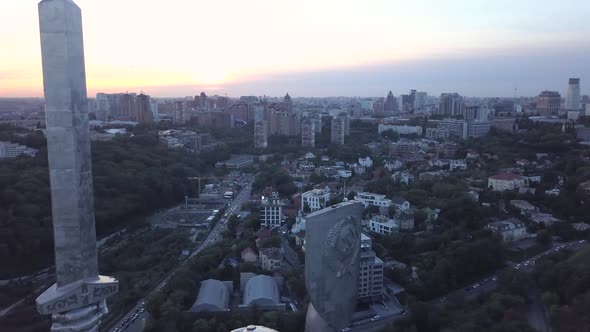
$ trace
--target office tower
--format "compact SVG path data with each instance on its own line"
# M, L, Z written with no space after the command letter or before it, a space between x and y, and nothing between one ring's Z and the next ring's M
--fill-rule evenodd
M301 137L302 135L302 146L306 147L315 148L315 122L310 119L306 119L302 121Z
M122 95L120 105L121 111L121 115L125 120L134 121L142 123L149 123L153 122L153 114L151 109L150 100L150 96L146 95L142 93L140 95L132 94L127 93L127 94Z
M570 78L568 88L566 99L566 110L573 111L578 111L581 109L580 100L581 100L580 95L580 78Z
M392 91L389 91L389 92L384 103L383 104L383 112L388 112L392 113L396 111L397 107L397 103L395 98L393 95Z
M264 149L268 147L268 123L265 121L261 120L254 123L254 140L255 148L260 149Z
M305 331L309 332L324 331L329 332L342 331L349 323L357 303L359 279L361 237L360 226L363 209L362 204L357 202L345 202L332 207L315 212L307 216L305 241L306 245L305 266L305 279L310 301L307 315Z
M537 107L537 111L542 115L549 116L553 115L557 115L561 105L561 96L558 92L550 91L543 91L538 97Z
M464 106L463 99L459 94L455 93L442 93L439 99L439 107L438 114L454 116L459 116L463 114Z
M52 315L53 322L52 331L97 331L101 318L107 313L106 298L118 291L118 283L115 279L98 275L93 188L84 57L81 10L72 0L45 0L38 3L39 14L44 88L46 103L47 141L52 202L52 213L55 247L55 271L56 283L36 299L38 313Z
M150 110L152 114L152 117L154 121L158 121L160 120L159 115L159 103L156 101L152 99L150 101Z

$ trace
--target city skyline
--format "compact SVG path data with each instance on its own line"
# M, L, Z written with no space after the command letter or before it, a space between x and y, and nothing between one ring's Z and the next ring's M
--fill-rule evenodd
M590 42L584 39L590 32L590 27L585 22L590 10L581 0L565 0L556 7L545 1L523 1L515 4L507 1L453 1L442 4L430 0L419 3L376 1L362 4L344 1L325 1L319 4L306 1L285 4L268 1L241 2L223 1L194 4L179 0L168 2L168 6L131 0L124 2L79 0L78 4L84 11L84 17L87 76L90 96L100 92L141 91L159 97L175 97L197 94L201 91L222 95L285 95L316 97L327 96L385 96L390 89L396 96L413 88L435 95L445 92L457 92L465 96L513 96L516 87L519 95L534 96L543 90L554 90L566 95L568 77L582 78L581 94L589 93L583 82L590 74L590 64L584 60L590 53ZM0 39L5 48L0 64L0 97L37 97L42 95L40 48L35 37L38 33L33 2L15 2L0 5ZM129 16L140 8L143 15Z

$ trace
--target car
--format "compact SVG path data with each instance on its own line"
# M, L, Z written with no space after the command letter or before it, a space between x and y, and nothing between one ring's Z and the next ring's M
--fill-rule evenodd
M441 297L439 301L441 302L445 302L446 301L446 297L442 297L442 299Z
M381 317L379 315L375 315L371 320L372 321L376 321L380 320Z
M481 285L478 283L474 284L473 287L474 289L479 287Z
M346 327L342 329L342 332L347 332L351 330L350 327Z
M465 292L469 292L473 289L471 287L467 287L466 289L465 287Z
M491 279L492 281L496 281L497 279L496 275L495 277L494 275Z
M585 242L585 240L581 240L580 242L579 240L579 244L584 244Z
M405 310L403 310L402 313L403 316L407 315L407 311Z

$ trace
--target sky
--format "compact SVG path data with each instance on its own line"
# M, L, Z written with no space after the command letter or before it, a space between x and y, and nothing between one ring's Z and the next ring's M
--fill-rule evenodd
M590 25L590 3L586 0L413 0L165 0L75 0L83 12L85 55L89 96L99 92L144 92L156 97L190 96L201 93L235 96L246 95L280 96L288 92L294 97L316 96L384 96L391 89L398 95L414 89L436 95L445 92L458 92L467 96L512 96L516 93L523 96L537 95L541 90L555 90L565 94L569 77L581 77L582 94L590 91ZM37 6L38 0L0 0L0 97L37 97L43 94Z

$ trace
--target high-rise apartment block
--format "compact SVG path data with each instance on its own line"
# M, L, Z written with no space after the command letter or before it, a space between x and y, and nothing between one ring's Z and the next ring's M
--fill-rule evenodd
M558 92L550 91L543 91L538 97L537 107L537 111L542 115L549 116L553 115L557 115L561 105L561 96Z
M459 94L455 93L442 93L439 99L439 105L438 114L454 116L459 116L463 114L464 107L463 98Z
M581 105L580 100L581 102L580 91L580 78L569 78L569 84L566 99L566 110L573 111L578 111L581 109Z
M370 302L379 300L383 293L384 288L383 283L383 262L372 249L372 239L365 234L361 234L360 268L359 275L358 302Z
M315 123L316 122L311 119L306 119L302 121L301 137L302 141L302 146L307 147L314 148L315 146Z
M345 138L347 134L347 126L350 131L350 123L348 117L345 115L340 115L333 118L331 124L331 143L333 144L344 145L345 141Z
M260 149L264 149L268 147L268 122L263 120L261 120L254 123L254 142L255 148Z
M134 121L142 123L150 123L154 121L153 115L150 102L150 96L146 95L142 93L140 95L132 94L128 94L121 95L120 106L121 113L120 115L124 120Z

